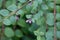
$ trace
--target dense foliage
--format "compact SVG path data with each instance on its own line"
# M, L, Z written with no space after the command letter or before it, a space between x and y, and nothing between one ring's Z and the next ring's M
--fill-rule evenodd
M0 40L54 40L54 11L53 13L54 9L54 1L52 0L0 0ZM57 31L56 32L57 40L60 40L60 0L56 0L56 25Z

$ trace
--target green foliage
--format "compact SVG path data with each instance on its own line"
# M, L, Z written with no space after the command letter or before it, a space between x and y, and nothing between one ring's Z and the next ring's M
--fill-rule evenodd
M46 21L48 25L51 25L49 26L54 25L54 17L53 13L48 13L47 16L47 21Z
M24 19L19 19L18 24L19 26L23 27L27 27L27 25Z
M54 7L54 1L52 0L9 0L3 1L5 0L0 0L0 34L1 40L54 40L54 11L53 13ZM56 32L57 40L60 40L60 0L56 0L56 25L57 31Z
M21 31L20 30L16 30L15 33L16 36L18 37L22 37L23 35Z
M7 9L11 11L13 11L17 10L17 6L13 4L7 7Z
M19 10L16 14L16 15L20 15L20 17L23 17L25 13L24 14L24 10Z
M3 23L6 25L11 25L11 21L8 19L4 19Z
M5 9L1 9L3 10L0 10L0 15L4 16L8 16L9 15L9 11Z
M7 37L13 37L14 36L14 32L11 28L7 27L6 26L4 33Z
M19 2L24 3L28 0L18 0Z

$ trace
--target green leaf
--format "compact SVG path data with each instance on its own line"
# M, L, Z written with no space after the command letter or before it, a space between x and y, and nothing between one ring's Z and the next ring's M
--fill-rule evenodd
M53 31L49 30L50 31L47 31L45 36L47 37L45 38L50 38L54 36L54 35Z
M56 20L60 21L60 13L57 13L56 16Z
M7 0L5 5L6 7L6 8L13 4L16 4L16 0Z
M19 2L17 6L19 9L22 5L22 3Z
M48 30L46 33L45 38L46 36L46 40L53 40L53 38L54 34L52 30Z
M41 26L45 24L45 19L46 18L42 17L36 20L36 24Z
M52 2L48 2L48 9L52 11L54 8L54 3Z
M38 36L44 36L45 35L46 29L44 26L42 26L35 31L34 32L35 35Z
M42 40L41 36L37 36L37 40Z
M41 18L42 15L43 17L43 11L41 10L39 10L38 13L37 13L33 16L33 20L34 18L36 20Z
M11 16L9 20L10 20L12 24L15 24L16 22L16 17L15 16Z
M9 15L9 11L5 9L1 9L3 10L0 10L0 15L4 16L8 16Z
M18 9L16 5L14 4L11 5L6 8L11 11L16 11Z
M23 34L18 28L15 32L16 37L23 37Z
M56 9L57 13L60 13L60 6L56 6Z
M41 4L43 3L43 0L38 0L38 3Z
M6 1L6 5L5 3L6 8L10 6L12 3L11 2L13 1L10 0Z
M7 27L6 27L4 31L5 36L9 37L13 37L14 36L14 32L11 28Z
M60 0L56 0L56 4L60 4Z
M53 31L55 29L53 28L55 27L52 26L48 27L49 32L50 31Z
M12 4L16 4L16 0L12 0Z
M45 39L47 40L53 40L53 38L51 37L47 38Z
M30 12L32 8L31 4L27 4L29 5L26 5L26 9L29 13Z
M45 37L37 36L37 40L45 40Z
M42 10L48 10L48 6L46 4L42 4L44 5L41 5Z
M8 19L4 19L3 23L6 25L11 25L11 21Z
M35 23L34 22L31 26L30 28L29 26L29 31L33 33L36 29L37 31L37 29L39 26Z
M57 31L57 38L60 38L60 34L59 36L60 32L60 31Z
M53 0L47 0L45 1L52 2L53 2Z
M27 25L25 21L26 20L24 20L20 18L18 22L17 22L19 26L23 27L27 27Z
M16 15L20 15L22 18L24 15L24 11L22 10L18 10L20 11L17 11Z
M48 13L47 15L47 19L46 23L51 26L54 25L54 17L53 13Z
M26 15L26 17L27 19L32 18L32 15Z
M32 8L31 13L36 13L38 9L36 8Z
M18 0L19 2L24 3L28 0Z
M32 7L35 8L39 7L38 6L38 1L34 0L36 1L33 1Z
M60 22L57 22L56 24L58 29L60 30Z
M37 10L38 5L38 1L34 0L36 1L33 1L31 13L35 13Z

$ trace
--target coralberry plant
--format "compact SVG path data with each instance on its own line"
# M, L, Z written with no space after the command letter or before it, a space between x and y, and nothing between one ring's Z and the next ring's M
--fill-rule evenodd
M60 40L60 0L0 0L0 40Z

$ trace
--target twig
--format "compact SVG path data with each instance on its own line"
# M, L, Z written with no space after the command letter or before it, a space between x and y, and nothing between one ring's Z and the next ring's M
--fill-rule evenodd
M56 33L56 29L57 31L56 26L56 0L54 0L54 40L57 40Z
M12 12L7 16L4 18L8 18L13 15L17 13L16 12L22 8L26 5L32 1L29 1L27 2L18 9Z

